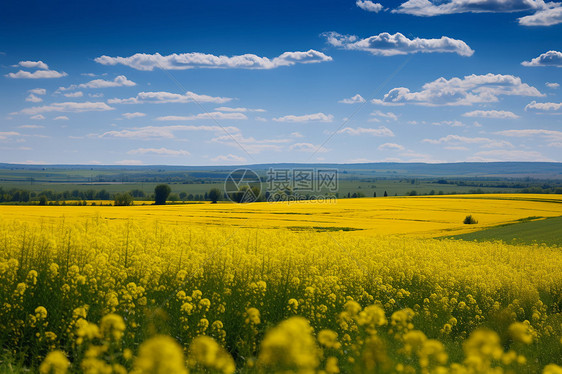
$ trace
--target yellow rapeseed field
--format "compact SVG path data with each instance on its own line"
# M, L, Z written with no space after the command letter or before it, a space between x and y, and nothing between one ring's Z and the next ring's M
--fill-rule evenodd
M562 251L557 247L468 242L433 239L446 234L464 232L529 217L561 216L562 197L549 195L468 195L464 196L360 199L340 200L333 204L304 202L293 204L198 204L167 206L97 207L0 206L0 341L3 349L0 365L2 371L31 369L43 373L375 373L561 373L562 367ZM479 225L465 225L461 222L468 213L478 218Z

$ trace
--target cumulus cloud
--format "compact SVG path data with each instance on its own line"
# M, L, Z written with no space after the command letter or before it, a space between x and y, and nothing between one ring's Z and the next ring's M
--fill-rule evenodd
M420 16L435 16L448 14L463 13L512 12L535 10L543 9L544 5L544 0L480 0L476 1L472 0L408 0L400 5L398 8L392 11L394 13L402 13Z
M546 81L545 85L550 88L553 89L557 89L561 86L560 85L559 83L547 82Z
M519 24L526 26L549 26L558 24L562 22L562 4L560 3L548 2L550 3L546 3L544 9L538 11L532 15L522 17L518 19Z
M53 119L55 120L69 120L69 117L65 116L58 116Z
M554 146L558 147L562 142L562 131L551 130L543 129L521 129L519 130L507 130L496 132L496 134L509 137L517 137L522 138L539 137L544 139L549 142L548 146Z
M130 113L124 113L121 115L127 119L130 119L142 117L146 116L146 114L141 112L134 112Z
M49 68L47 64L42 61L21 61L16 65L14 65L14 67L18 67L18 66L26 68L44 70L48 70Z
M143 165L143 162L139 160L122 160L114 162L116 163L114 164L118 165L128 165L132 166L139 165Z
M121 99L116 98L107 100L109 104L125 104L162 103L180 103L201 102L223 103L231 101L233 98L220 97L216 97L205 95L200 95L189 91L184 94L178 94L161 91L159 92L139 92L136 97Z
M83 96L83 92L81 91L75 91L77 92L68 93L64 94L65 97L74 98L81 97Z
M423 139L422 142L433 144L444 144L448 145L477 144L483 147L488 148L513 147L513 145L509 142L501 140L499 141L488 138L482 137L468 137L457 135L449 135L436 139Z
M475 155L471 157L466 161L481 162L506 161L541 161L548 162L555 161L544 156L540 152L534 151L512 150L491 150L489 151L481 151L474 154Z
M287 139L257 139L253 137L246 137L239 133L230 132L230 134L222 135L214 138L210 141L238 148L242 147L248 154L254 154L269 150L270 151L279 151L283 150L283 145L291 140Z
M367 101L359 94L357 94L349 98L345 98L337 102L340 102L338 103L350 104L363 103Z
M46 118L43 115L39 114L33 116L31 116L30 119L37 120L43 120Z
M243 120L248 118L245 114L238 112L231 112L227 113L219 112L210 112L208 113L201 113L196 115L184 116L164 116L156 118L156 120L161 121L181 121L204 120Z
M366 11L377 13L381 11L384 7L379 3L375 3L369 0L356 0L356 5L360 8Z
M471 105L477 103L490 103L499 101L498 96L506 95L539 97L546 96L534 87L522 82L521 78L511 75L492 74L490 73L485 75L471 75L460 78L455 77L448 80L442 77L432 82L427 83L422 86L422 90L418 92L412 92L410 89L403 87L394 88L384 95L381 103L389 103L393 104L410 103L429 106L444 106Z
M18 126L18 128L27 129L35 129L44 128L44 126L38 125L20 125L22 126Z
M391 130L384 126L381 126L377 128L366 128L360 127L356 128L346 127L337 131L337 134L346 134L356 136L362 135L381 136L386 136L393 137L394 133Z
M266 110L262 109L255 109L240 107L233 108L231 107L218 107L214 110L221 112L244 112L242 113L249 112L266 112Z
M508 111L486 110L477 110L469 112L463 114L464 117L478 117L485 118L506 119L515 119L520 118L515 113Z
M532 102L527 105L526 104L525 111L553 112L562 111L562 103L554 103L550 102L538 103L536 101L532 101Z
M86 83L76 85L76 84L72 85L68 87L59 87L57 91L63 91L72 90L80 88L86 89L91 88L95 89L98 88L123 87L124 86L129 87L136 86L136 83L128 79L123 75L119 75L112 81L108 80L98 79L93 80Z
M379 151L380 150L396 150L400 151L405 149L405 147L399 144L393 143L385 143L378 146Z
M426 39L418 38L410 39L400 33L390 34L386 32L360 40L356 35L342 35L336 32L329 32L322 34L330 45L348 50L357 50L369 52L375 55L389 56L416 53L456 53L462 56L470 56L475 52L463 41L443 36L439 39Z
M46 95L46 89L42 88L36 88L34 89L28 90L28 92L37 95Z
M315 145L311 143L301 142L303 143L298 143L292 144L289 148L290 151L304 152L317 153L322 153L329 152L327 151L329 150L322 146Z
M115 65L119 64L131 67L137 70L151 71L157 68L168 70L181 70L195 68L229 68L252 69L272 69L284 66L291 66L297 64L317 63L329 61L333 59L321 52L310 49L309 51L285 52L277 57L270 59L266 57L262 57L252 54L248 54L233 56L219 56L195 52L191 53L174 54L163 56L159 53L153 54L138 53L129 57L119 57L101 56L95 59L96 62L105 65Z
M449 121L447 120L443 120L445 121L433 122L432 125L439 126L444 125L454 127L462 127L466 125L460 121L456 120Z
M231 154L226 154L228 155L220 155L215 157L210 160L216 162L237 163L242 163L246 161L247 160L243 157Z
M140 148L128 151L127 153L130 154L152 154L168 156L189 156L190 154L191 153L185 150L173 150L165 148L161 147L163 148Z
M273 118L273 121L280 122L333 122L334 116L330 114L327 115L323 113L315 113L313 114L309 114L297 116L298 115L288 115L276 118Z
M521 63L524 66L530 67L547 66L562 67L562 52L552 50L538 56L538 57L534 58L530 61L525 61Z
M39 97L32 93L26 97L25 101L30 102L35 102L33 103L42 102L43 100L43 99Z
M240 129L230 126L225 127L215 126L205 126L183 125L175 125L173 126L148 126L137 128L109 131L98 135L94 134L92 136L103 138L116 138L139 139L143 139L164 138L171 139L175 138L175 132L182 131L205 131L219 133L227 132L231 134L238 133Z
M371 116L385 118L383 119L390 120L394 120L394 121L398 120L398 119L397 115L391 112L387 112L385 113L379 110L378 110L371 112Z
M114 110L115 108L111 107L103 102L62 102L60 103L54 103L49 105L27 108L20 111L21 114L33 115L46 112L76 112L99 111L103 111Z
M15 136L20 136L21 134L17 132L11 131L7 132L0 132L0 140L6 140L10 137Z
M52 70L38 70L32 73L27 71L20 70L16 73L9 73L4 76L15 79L30 79L53 78L59 78L69 75L64 72L59 72Z

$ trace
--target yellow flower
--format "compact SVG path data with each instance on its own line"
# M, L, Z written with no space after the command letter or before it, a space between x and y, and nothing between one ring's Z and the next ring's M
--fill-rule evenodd
M43 320L47 318L47 312L46 308L40 306L35 309L35 316L37 319L38 320Z
M41 364L38 371L42 374L65 374L70 366L70 363L66 356L62 351L56 350L48 353L44 360Z
M338 339L338 334L332 330L324 329L319 332L317 338L318 342L323 346L327 348L331 348L338 349L341 347L341 343L338 342L337 337Z
M142 343L139 349L138 357L135 359L132 373L137 374L187 374L188 372L185 366L183 351L180 345L172 338L168 336L158 335Z
M252 324L257 325L261 323L259 310L256 308L248 308L246 311L246 316L245 323L248 324Z
M119 341L122 337L124 333L126 327L124 321L122 317L116 314L108 314L101 319L100 326L101 334L105 339L110 340Z
M528 323L514 322L509 327L508 331L510 335L514 341L519 342L526 344L531 344L533 341L533 336L531 332L531 328Z
M215 340L207 336L199 336L193 340L189 348L188 358L187 361L190 368L201 369L205 372L215 370L225 374L229 374L234 373L236 367L233 359Z
M555 364L549 364L544 367L542 374L562 374L562 367Z
M311 372L316 369L319 364L319 351L311 332L312 329L307 320L301 317L291 317L269 331L264 338L262 342L257 364L267 372L281 371L288 370L299 373Z

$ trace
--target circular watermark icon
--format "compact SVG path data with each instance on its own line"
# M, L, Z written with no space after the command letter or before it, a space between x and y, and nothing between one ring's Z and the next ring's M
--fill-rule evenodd
M233 202L238 203L249 203L257 201L261 193L262 187L261 180L257 174L251 169L242 168L234 170L230 173L225 180L224 189L227 198Z

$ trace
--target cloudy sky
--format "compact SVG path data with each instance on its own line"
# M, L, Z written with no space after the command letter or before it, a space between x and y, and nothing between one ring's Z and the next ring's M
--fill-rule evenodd
M2 1L0 8L0 162L19 163L217 165L280 162L359 162L562 161L562 2L535 0L387 0L223 1L22 1Z

